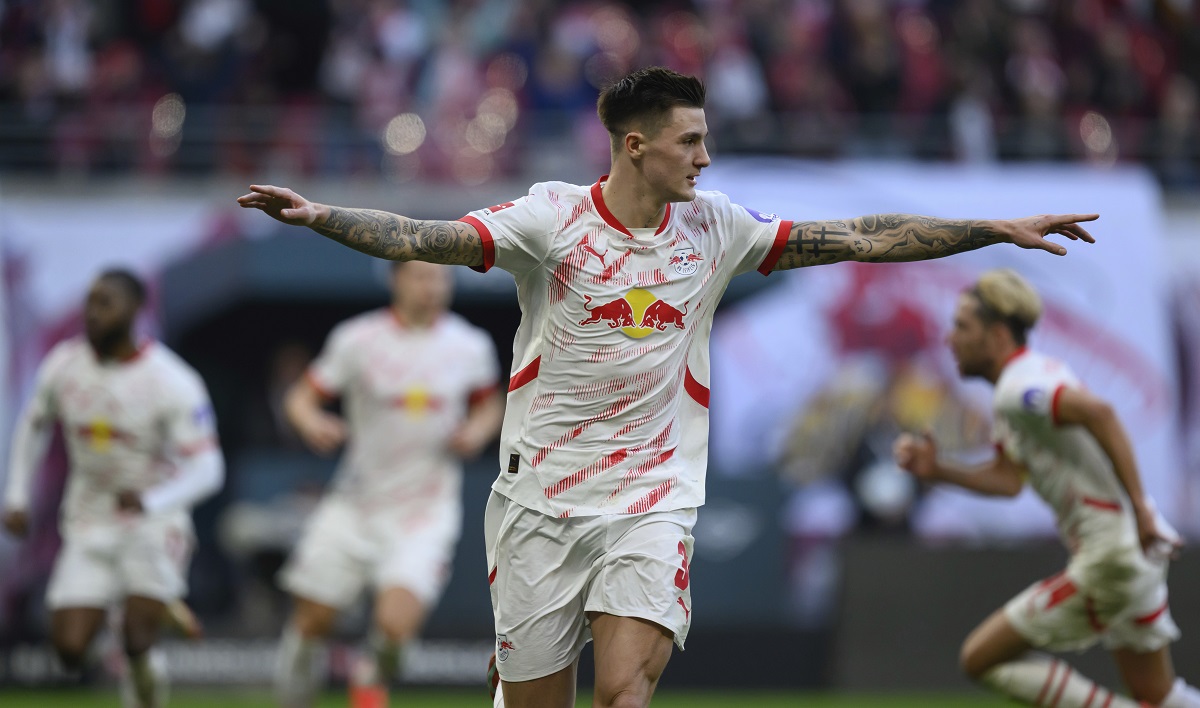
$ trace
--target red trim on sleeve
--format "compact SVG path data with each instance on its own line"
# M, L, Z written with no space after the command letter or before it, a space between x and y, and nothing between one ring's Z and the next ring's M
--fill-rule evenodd
M497 573L498 567L494 567L489 574L488 578L488 582L489 586L493 584L495 580Z
M480 404L495 393L499 388L497 384L490 385L478 388L470 392L468 396L468 406L474 406Z
M770 274L774 269L786 246L789 233L793 225L793 221L781 221L778 228L772 247L758 269L759 272L765 276Z
M1135 624L1144 625L1150 624L1157 620L1168 608L1168 602L1166 600L1158 609L1151 613L1134 619Z
M1117 512L1122 512L1122 507L1118 502L1083 496L1080 501L1085 505L1106 511Z
M527 365L511 377L508 388L508 392L512 392L520 388L536 378L539 372L541 356L538 356Z
M488 228L482 221L472 215L467 215L458 220L474 227L479 234L481 238L483 250L483 264L480 266L469 266L478 272L486 272L494 266L495 260L495 246L493 237Z
M1066 384L1060 384L1055 390L1052 396L1051 407L1051 420L1054 425L1059 425L1059 403L1061 394L1066 388Z
M688 366L685 371L684 387L688 394L699 404L707 409L709 407L710 395L710 389L697 381L693 376Z
M178 450L179 454L184 457L190 457L218 446L216 439L211 436L202 440L186 445L180 446Z
M338 395L330 390L320 382L313 370L311 368L305 371L305 378L309 384L313 387L322 398L331 401L337 399Z

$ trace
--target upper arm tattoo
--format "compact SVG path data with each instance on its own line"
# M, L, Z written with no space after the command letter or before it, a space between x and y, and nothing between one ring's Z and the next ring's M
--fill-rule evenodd
M420 260L444 264L477 266L483 263L483 242L472 226L456 221L420 221L378 210L331 207L329 215L323 224L310 227L320 234L366 254L391 260Z
M894 262L932 259L979 248L1004 241L1002 235L984 221L952 220L904 214L882 214L859 217L848 221L798 221L793 224L785 247L775 267L779 270L851 260L866 262Z

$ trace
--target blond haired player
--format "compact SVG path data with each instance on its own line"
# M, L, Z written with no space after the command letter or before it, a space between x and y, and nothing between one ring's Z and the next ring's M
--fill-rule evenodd
M180 600L186 593L186 575L194 537L189 509L221 487L224 471L212 409L202 380L190 366L159 342L136 343L132 327L146 296L142 281L126 270L108 270L92 283L84 309L86 337L68 339L54 347L38 369L34 392L17 423L9 468L4 523L9 532L22 536L27 530L31 480L43 457L55 421L61 424L71 468L59 521L63 541L47 591L47 604L52 610L52 642L62 662L70 671L80 669L92 639L103 625L109 606L122 602L122 635L128 666L121 679L124 704L146 708L165 705L166 681L164 658L152 649L168 618L187 632L198 631L193 618Z
M396 263L391 268L392 306L353 318L337 326L305 377L292 386L285 400L286 415L309 446L319 453L329 453L347 443L330 493L321 503L281 575L282 584L295 598L294 612L281 640L276 687L281 704L289 708L313 705L318 674L312 668L313 649L331 630L338 611L349 606L366 586L376 591L368 670L351 687L352 705L378 705L396 668L400 648L415 636L446 582L461 527L461 458L475 457L497 435L503 414L494 346L489 335L447 310L452 292L452 273L444 266L424 262ZM345 419L325 410L323 403L341 397Z
M1063 254L1066 249L1043 238L1050 232L1092 241L1079 223L1096 215L1045 216L1014 220L971 221L889 214L838 221L788 221L734 204L723 193L697 191L698 177L710 161L706 146L705 89L698 79L656 67L635 71L601 92L597 112L611 139L611 173L586 186L555 182L537 184L521 199L473 212L457 221L421 221L381 211L342 208L311 202L284 187L254 186L238 202L376 257L502 268L515 276L521 313L501 442L500 469L484 519L499 671L509 708L574 706L578 652L587 641L595 640L595 706L647 706L676 643L682 648L692 617L689 570L696 510L703 502L707 458L708 342L713 312L732 276L854 260L879 262L927 259L1006 242Z
M1064 572L1030 586L972 632L962 647L961 663L968 676L1008 696L1031 705L1062 708L1119 708L1144 704L1169 708L1200 708L1200 693L1175 676L1168 645L1180 636L1167 605L1167 562L1180 540L1143 491L1130 441L1111 406L1087 391L1066 364L1025 348L1026 336L1042 314L1041 300L1031 286L1013 270L994 270L986 273L958 301L949 343L963 377L981 377L995 385L994 403L996 454L991 462L970 470L939 461L933 439L904 434L895 442L896 461L922 480L952 483L988 495L1015 496L1027 480L1056 513L1060 536L1072 555ZM1035 648L1057 651L1082 650L1100 641L1111 651L1134 700L1115 694L1077 673L1066 662L1029 652Z

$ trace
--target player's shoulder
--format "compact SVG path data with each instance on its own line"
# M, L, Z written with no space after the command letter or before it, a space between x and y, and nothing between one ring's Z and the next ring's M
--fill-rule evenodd
M491 336L486 330L472 323L462 316L454 312L445 312L438 316L437 329L441 338L453 346L477 346L484 343L491 345Z
M205 384L199 372L178 354L163 343L155 341L145 344L139 356L143 358L166 389L181 394L189 394L206 391Z
M49 374L56 375L63 370L73 368L88 360L92 355L89 343L81 336L75 336L60 341L53 346L42 360L41 368Z
M998 404L1007 401L1028 406L1037 402L1032 399L1052 394L1053 390L1062 385L1070 386L1078 384L1078 379L1068 365L1058 358L1035 351L1025 351L1006 366L996 384L996 397Z
M382 330L395 326L395 317L389 308L383 307L361 313L341 321L332 328L328 337L330 341L351 342L364 338L368 338Z
M711 214L742 216L749 217L763 223L768 223L778 219L778 215L760 212L735 202L725 193L713 190L697 190L692 205L701 212L707 212Z

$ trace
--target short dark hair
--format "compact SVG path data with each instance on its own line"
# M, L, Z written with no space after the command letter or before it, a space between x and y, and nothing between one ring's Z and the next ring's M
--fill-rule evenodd
M146 295L146 287L143 281L130 270L123 268L110 268L102 272L97 279L111 280L120 284L139 306L145 303Z
M662 67L654 66L637 70L603 89L597 103L597 113L601 122L610 134L614 146L631 130L636 122L644 120L650 124L644 127L650 133L656 132L672 108L679 106L694 108L704 108L706 93L704 84L696 77L684 75Z

